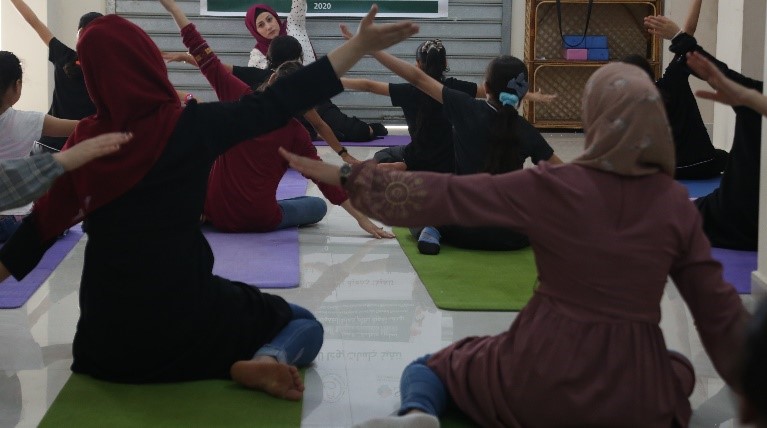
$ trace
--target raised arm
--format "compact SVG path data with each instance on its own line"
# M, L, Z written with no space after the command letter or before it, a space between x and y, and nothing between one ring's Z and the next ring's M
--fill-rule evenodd
M48 27L41 21L30 7L22 0L12 0L10 1L25 20L36 32L42 41L47 45L50 43L54 36Z
M389 84L368 79L350 78L341 78L341 82L345 89L349 89L366 92L373 93L378 95L389 96Z
M173 18L179 30L181 30L191 23L191 22L185 14L176 3L175 0L160 0L161 3ZM166 62L181 62L189 64L196 67L200 67L193 55L187 52L183 53L163 52L162 54ZM229 72L232 72L233 68L231 64L220 63L222 67Z
M42 133L43 136L56 137L68 137L73 132L79 121L77 120L61 119L47 114L44 119Z
M756 90L741 85L726 77L719 68L700 53L698 52L687 53L687 64L700 78L708 82L715 91L710 91L698 90L695 94L701 98L708 99L733 106L746 106L767 117L767 97Z
M415 66L409 63L383 51L373 52L373 57L380 63L437 101L443 103L442 94L443 84L434 79Z
M287 33L298 40L301 45L303 53L303 64L306 65L316 61L316 55L308 35L306 28L307 0L292 0L291 10L287 18Z
M697 28L698 23L701 10L702 0L692 0L688 14L687 18L682 29L686 34L694 35Z

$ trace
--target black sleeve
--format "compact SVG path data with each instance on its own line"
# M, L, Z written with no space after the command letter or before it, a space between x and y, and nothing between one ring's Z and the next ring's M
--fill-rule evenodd
M540 161L549 159L553 156L554 151L539 131L523 118L519 116L521 133L520 131L521 140L527 147L528 152L532 162L537 165Z
M48 249L55 243L56 239L43 244L34 222L35 212L25 217L18 229L13 234L9 240L0 249L0 261L17 281L22 279L36 267Z
M330 98L343 90L340 80L336 76L330 61L325 57L294 73L279 79L262 93L255 93L244 96L238 102L222 102L195 104L187 107L194 116L195 135L207 146L210 153L216 156L241 141L266 133L284 126L290 118L299 112L305 111L321 101Z
M254 67L233 66L232 72L234 76L254 89L256 89L269 79L272 73L271 71Z
M54 64L54 66L61 68L68 64L73 62L77 59L77 55L75 51L65 45L56 38L54 36L49 43L49 61Z
M462 92L468 95L473 98L476 98L478 84L471 82L465 81L453 78L448 78L446 81L446 86L448 86L452 89Z
M443 98L443 111L448 120L449 121L454 124L463 120L471 120L467 117L472 115L473 110L472 105L476 101L475 96L477 94L471 96L466 93L443 86L442 94Z
M398 84L389 83L389 93L391 100L392 106L399 107L408 106L413 103L414 91L420 91L409 83L396 83Z

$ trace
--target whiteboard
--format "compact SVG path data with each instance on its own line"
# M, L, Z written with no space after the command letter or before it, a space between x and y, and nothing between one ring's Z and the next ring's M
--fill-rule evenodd
M448 0L316 0L307 0L307 16L334 16L357 17L366 15L373 3L377 4L379 8L378 17L425 18L443 18L448 16ZM200 14L211 16L245 16L246 11L252 4L263 3L269 4L282 16L287 16L291 6L291 0L200 0Z

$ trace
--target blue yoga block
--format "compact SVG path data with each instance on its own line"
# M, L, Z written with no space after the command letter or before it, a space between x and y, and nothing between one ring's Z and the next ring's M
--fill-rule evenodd
M585 43L587 49L608 49L608 41L607 36L603 35L590 35L586 36Z
M562 47L566 49L586 49L586 41L582 35L563 35L564 42Z
M589 61L605 61L609 60L609 49L588 49L587 57Z

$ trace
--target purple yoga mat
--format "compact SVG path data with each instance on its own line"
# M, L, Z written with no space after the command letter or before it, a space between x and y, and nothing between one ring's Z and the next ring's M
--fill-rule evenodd
M71 228L65 237L59 238L56 242L46 253L38 265L21 281L17 281L11 276L0 284L0 309L9 309L18 308L25 304L28 300L64 259L79 241L82 237L83 233L80 225L76 225Z
M412 138L408 135L389 135L384 137L365 142L340 142L342 146L349 147L384 147L401 146L409 144ZM327 146L326 142L322 140L318 140L313 142L315 146Z
M721 262L724 270L724 279L735 287L740 294L751 294L751 273L757 269L757 251L742 251L718 248L712 248L712 254L713 258Z
M211 246L215 258L213 273L224 278L242 282L262 288L289 288L298 287L300 280L300 267L298 229L292 228L266 233L224 233L216 231L211 226L204 226L203 232ZM277 199L286 199L305 195L308 181L297 171L290 169L283 177L278 187Z

